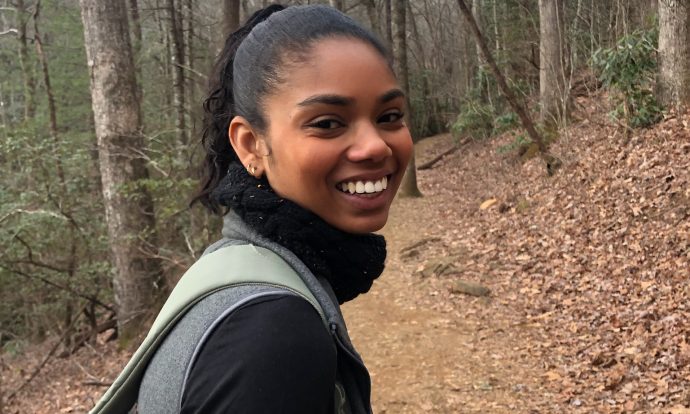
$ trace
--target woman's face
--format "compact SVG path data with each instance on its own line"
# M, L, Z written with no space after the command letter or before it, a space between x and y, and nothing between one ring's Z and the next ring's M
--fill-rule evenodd
M404 122L405 101L402 91L384 58L371 46L359 40L338 38L318 41L305 61L286 64L283 75L284 83L264 100L264 113L269 121L265 137L271 149L263 165L269 182L278 195L291 200L316 214L333 226L349 233L364 233L379 230L386 223L389 209L411 155L412 143L409 131Z

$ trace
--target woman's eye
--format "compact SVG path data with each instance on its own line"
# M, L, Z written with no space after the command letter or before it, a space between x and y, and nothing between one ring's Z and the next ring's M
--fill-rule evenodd
M339 128L345 125L342 123L334 119L324 119L322 120L318 120L308 125L310 127L320 129L325 129L327 130Z
M378 121L381 123L395 123L404 119L404 114L401 112L390 112L392 113L387 113L381 116Z

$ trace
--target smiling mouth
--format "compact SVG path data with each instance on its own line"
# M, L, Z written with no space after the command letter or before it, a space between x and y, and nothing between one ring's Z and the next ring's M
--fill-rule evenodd
M335 185L338 190L347 194L362 196L373 196L386 190L390 176L385 176L377 180L357 181L345 181Z

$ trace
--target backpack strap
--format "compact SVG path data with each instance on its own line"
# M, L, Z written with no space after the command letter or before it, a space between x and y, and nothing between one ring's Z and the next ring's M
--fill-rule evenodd
M326 325L327 323L324 313L318 302L294 269L275 253L267 249L252 245L232 245L217 250L204 256L192 266L181 278L160 311L145 339L117 378L89 414L120 414L128 412L137 400L139 386L148 363L168 333L182 316L198 302L209 295L222 289L238 285L257 284L282 288L290 291L304 298L316 309Z

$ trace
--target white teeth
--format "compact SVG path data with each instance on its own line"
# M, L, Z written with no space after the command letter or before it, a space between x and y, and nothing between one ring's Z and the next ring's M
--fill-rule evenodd
M361 181L357 181L356 184L356 192L359 193L364 193L365 191L364 187L364 183Z
M387 177L384 177L376 181L358 181L342 182L337 186L341 191L350 193L351 194L366 194L377 193L382 191L386 189L388 182Z

